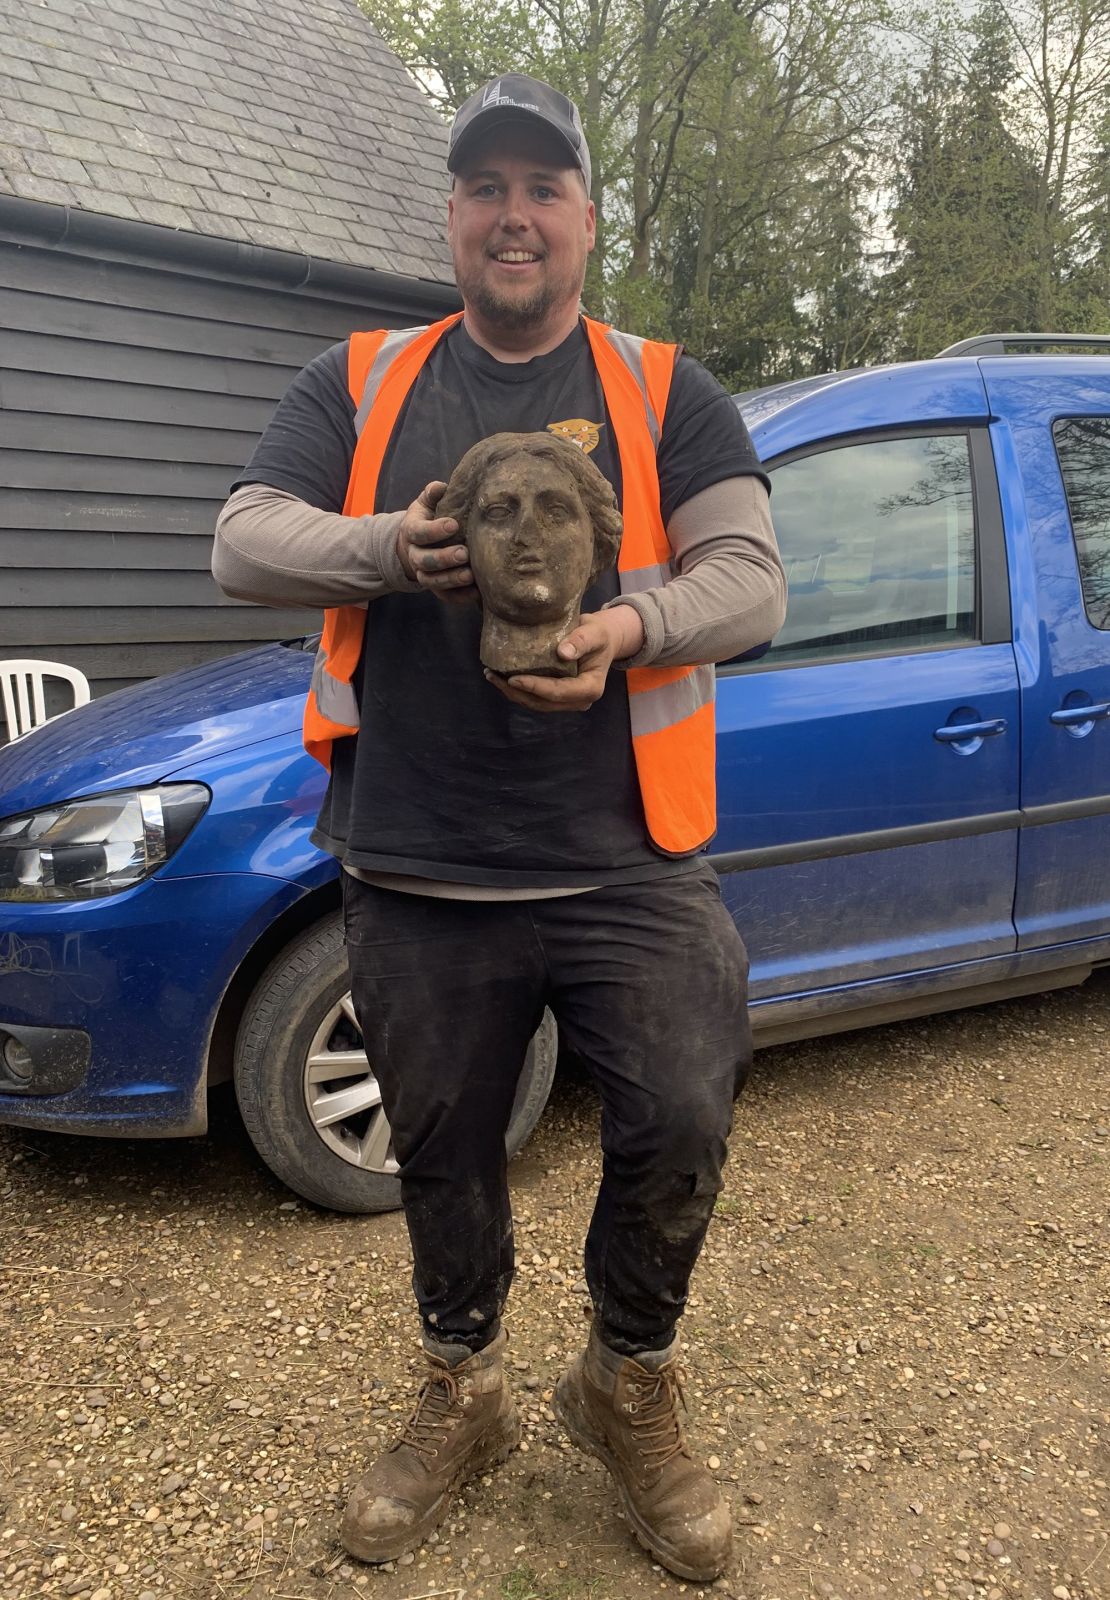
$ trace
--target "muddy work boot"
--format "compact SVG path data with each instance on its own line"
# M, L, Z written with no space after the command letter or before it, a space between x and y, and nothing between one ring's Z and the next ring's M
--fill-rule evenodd
M593 1330L586 1350L556 1385L555 1408L573 1443L605 1464L616 1482L626 1515L640 1544L673 1574L695 1581L710 1581L722 1573L731 1548L731 1516L722 1492L705 1468L692 1459L677 1411L681 1396L675 1356L677 1341L665 1350L627 1358L607 1348Z
M450 1510L455 1492L467 1480L504 1461L520 1441L521 1427L502 1371L506 1336L502 1330L489 1346L456 1362L424 1349L429 1369L413 1412L401 1434L350 1492L339 1537L347 1551L365 1562L378 1563L393 1560L414 1549L437 1527Z

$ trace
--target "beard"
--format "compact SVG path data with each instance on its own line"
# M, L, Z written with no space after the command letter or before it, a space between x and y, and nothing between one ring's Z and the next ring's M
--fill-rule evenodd
M489 324L510 332L518 332L543 325L551 313L572 300L580 299L584 275L567 272L558 277L549 277L526 295L500 292L485 278L482 267L465 268L456 260L456 282L465 304L471 307Z

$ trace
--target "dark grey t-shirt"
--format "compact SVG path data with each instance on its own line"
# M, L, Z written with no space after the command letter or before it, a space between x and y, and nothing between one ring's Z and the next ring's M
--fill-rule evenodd
M624 673L611 671L603 697L584 714L541 714L516 708L484 679L479 660L480 619L476 608L447 606L429 594L379 597L368 609L366 639L355 683L362 715L360 736L336 741L332 775L314 838L348 865L373 871L504 888L558 888L633 881L689 869L691 862L663 858L648 840L633 759ZM580 326L555 351L522 364L500 363L456 326L441 340L418 377L393 433L378 485L376 511L406 508L430 480L447 479L469 446L493 433L556 430L578 437L621 496L619 459L585 332ZM347 386L347 345L342 343L313 362L293 383L237 485L262 481L328 511L342 511L355 446L354 407ZM746 429L729 397L699 364L684 356L677 363L658 457L663 518L692 496L722 479L761 471ZM615 570L590 589L582 609L594 611L619 592Z

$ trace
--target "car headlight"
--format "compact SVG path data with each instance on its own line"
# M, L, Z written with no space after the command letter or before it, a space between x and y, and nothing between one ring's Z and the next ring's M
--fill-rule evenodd
M0 900L80 900L110 895L134 886L154 873L179 847L211 801L210 791L199 783L180 783L139 790L114 792L77 799L0 820Z

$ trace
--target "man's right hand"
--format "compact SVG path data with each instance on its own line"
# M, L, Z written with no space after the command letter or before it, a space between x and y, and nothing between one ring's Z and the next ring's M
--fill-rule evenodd
M478 597L465 543L443 543L459 533L459 524L452 518L436 518L434 510L447 486L443 481L436 481L428 484L406 512L398 533L397 549L402 566L408 576L423 588L452 603L471 602Z

